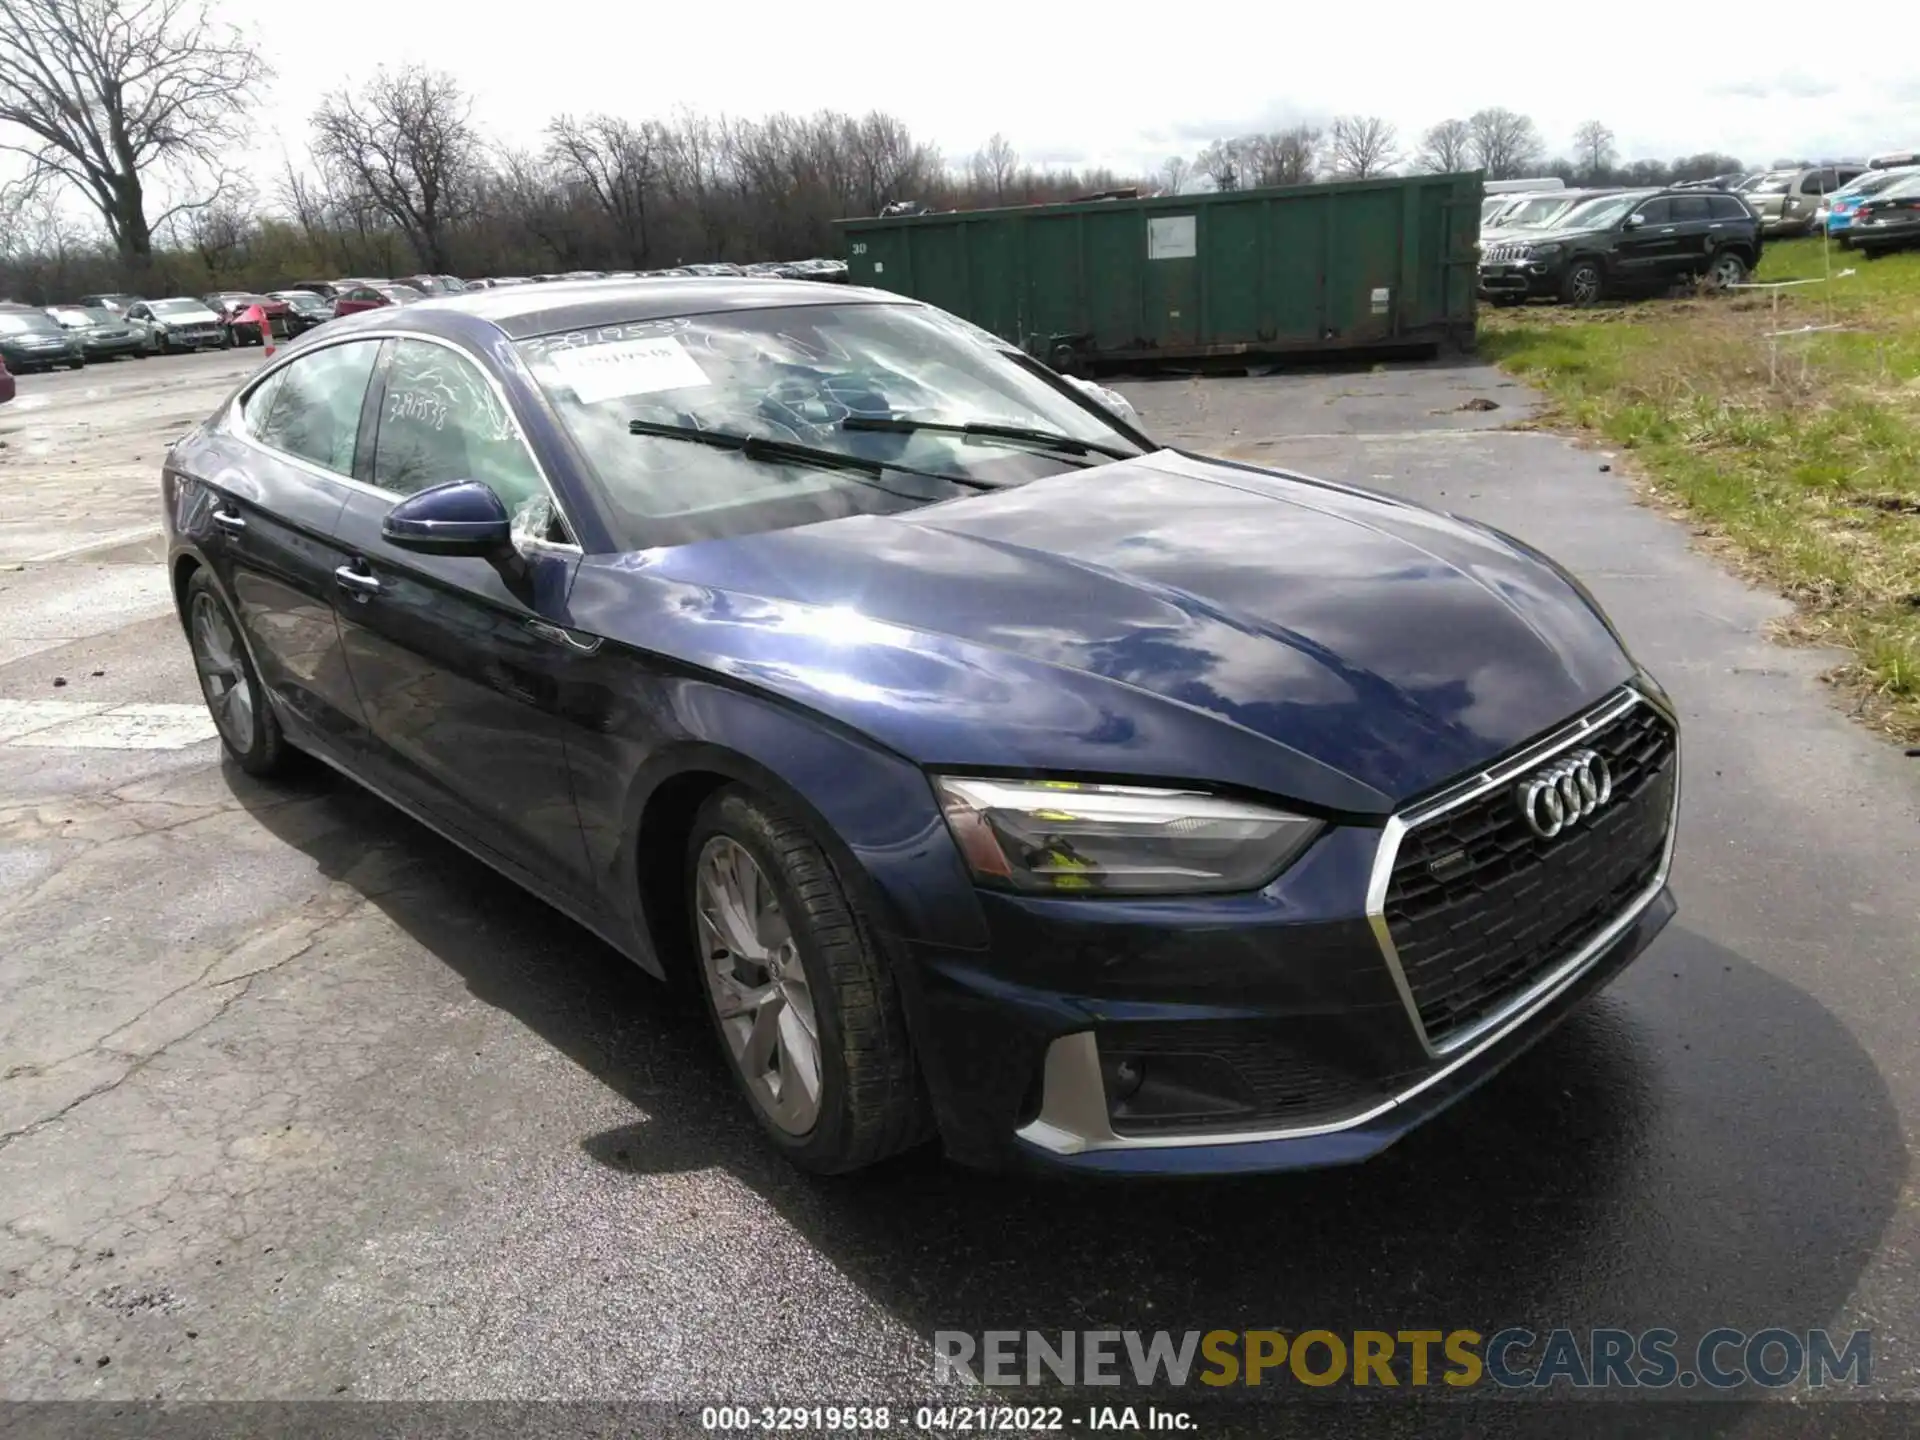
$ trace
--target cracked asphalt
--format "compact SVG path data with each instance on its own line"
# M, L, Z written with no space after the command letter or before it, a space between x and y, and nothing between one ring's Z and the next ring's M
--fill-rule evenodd
M1772 645L1765 630L1786 607L1691 551L1685 525L1638 504L1620 466L1551 434L1502 428L1530 414L1529 392L1472 363L1122 385L1163 440L1381 487L1490 520L1561 556L1589 582L1684 711L1687 750L1676 925L1609 991L1497 1080L1377 1161L1345 1173L1117 1188L971 1175L924 1154L853 1181L802 1178L765 1153L731 1095L701 1022L587 934L346 782L324 776L266 787L223 765L211 740L160 749L0 745L0 1396L10 1399L485 1398L843 1401L928 1394L935 1329L1628 1327L1872 1330L1875 1396L1920 1396L1919 1216L1908 1151L1920 1109L1915 1016L1920 766L1841 715L1817 677L1834 656ZM21 400L0 410L0 709L7 702L194 703L197 692L157 562L156 465L166 442L259 360L243 353L113 365L21 382Z

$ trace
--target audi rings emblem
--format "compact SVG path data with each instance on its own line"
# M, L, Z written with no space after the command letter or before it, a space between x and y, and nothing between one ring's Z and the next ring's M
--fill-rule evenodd
M1605 757L1592 750L1575 750L1529 776L1517 786L1516 797L1521 813L1531 829L1542 838L1552 838L1603 807L1611 797L1613 781Z

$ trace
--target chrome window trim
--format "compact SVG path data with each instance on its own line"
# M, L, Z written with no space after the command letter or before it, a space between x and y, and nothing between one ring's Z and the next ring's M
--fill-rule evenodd
M531 445L510 400L497 378L465 348L443 337L400 329L378 328L327 337L276 359L246 383L229 404L226 428L230 434L263 451L318 476L343 483L357 491L395 503L404 495L334 471L267 443L251 432L245 418L245 401L275 373L320 350L363 341L379 342L390 339L420 340L443 347L469 363L481 374L509 417L516 436L533 465L557 516L576 541L537 541L543 550L572 554L584 553L577 541L579 532L570 519L539 456Z
M1303 1139L1342 1132L1370 1123L1450 1077L1514 1033L1567 989L1640 918L1667 886L1674 854L1681 792L1677 715L1653 696L1631 685L1541 742L1388 820L1369 881L1367 914L1418 1038L1431 1057L1447 1061L1412 1085L1355 1114L1316 1125L1251 1130L1120 1135L1111 1128L1095 1035L1085 1030L1054 1040L1045 1056L1041 1113L1015 1133L1018 1138L1046 1151L1066 1156L1096 1150L1193 1148ZM1650 705L1675 728L1675 781L1665 842L1655 877L1609 924L1507 1005L1450 1041L1444 1055L1429 1045L1385 927L1382 904L1400 841L1411 826L1469 802L1582 739L1640 704Z

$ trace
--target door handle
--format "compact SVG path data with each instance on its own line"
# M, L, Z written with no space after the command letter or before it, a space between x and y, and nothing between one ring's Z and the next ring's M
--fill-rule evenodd
M579 635L560 626L538 619L530 619L525 622L525 628L532 635L580 654L591 654L597 652L601 642L598 637Z
M237 513L216 509L210 512L210 518L221 530L231 535L238 535L247 529L247 520Z
M356 569L353 564L339 566L334 573L337 584L343 589L360 596L370 596L381 591L381 582L375 577Z

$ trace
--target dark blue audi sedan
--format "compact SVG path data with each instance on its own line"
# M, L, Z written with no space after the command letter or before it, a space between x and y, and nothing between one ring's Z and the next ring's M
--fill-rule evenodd
M1355 1161L1377 1152L1490 1075L1628 963L1666 923L1680 764L1674 710L1576 579L1525 544L1476 524L1346 486L1156 446L1129 413L941 311L883 293L778 280L678 278L487 291L339 319L284 349L166 458L163 486L175 595L208 705L235 763L264 776L304 753L342 770L588 927L654 974L699 988L742 1094L771 1142L803 1167L847 1172L936 1135L956 1159L1117 1173L1270 1170Z

